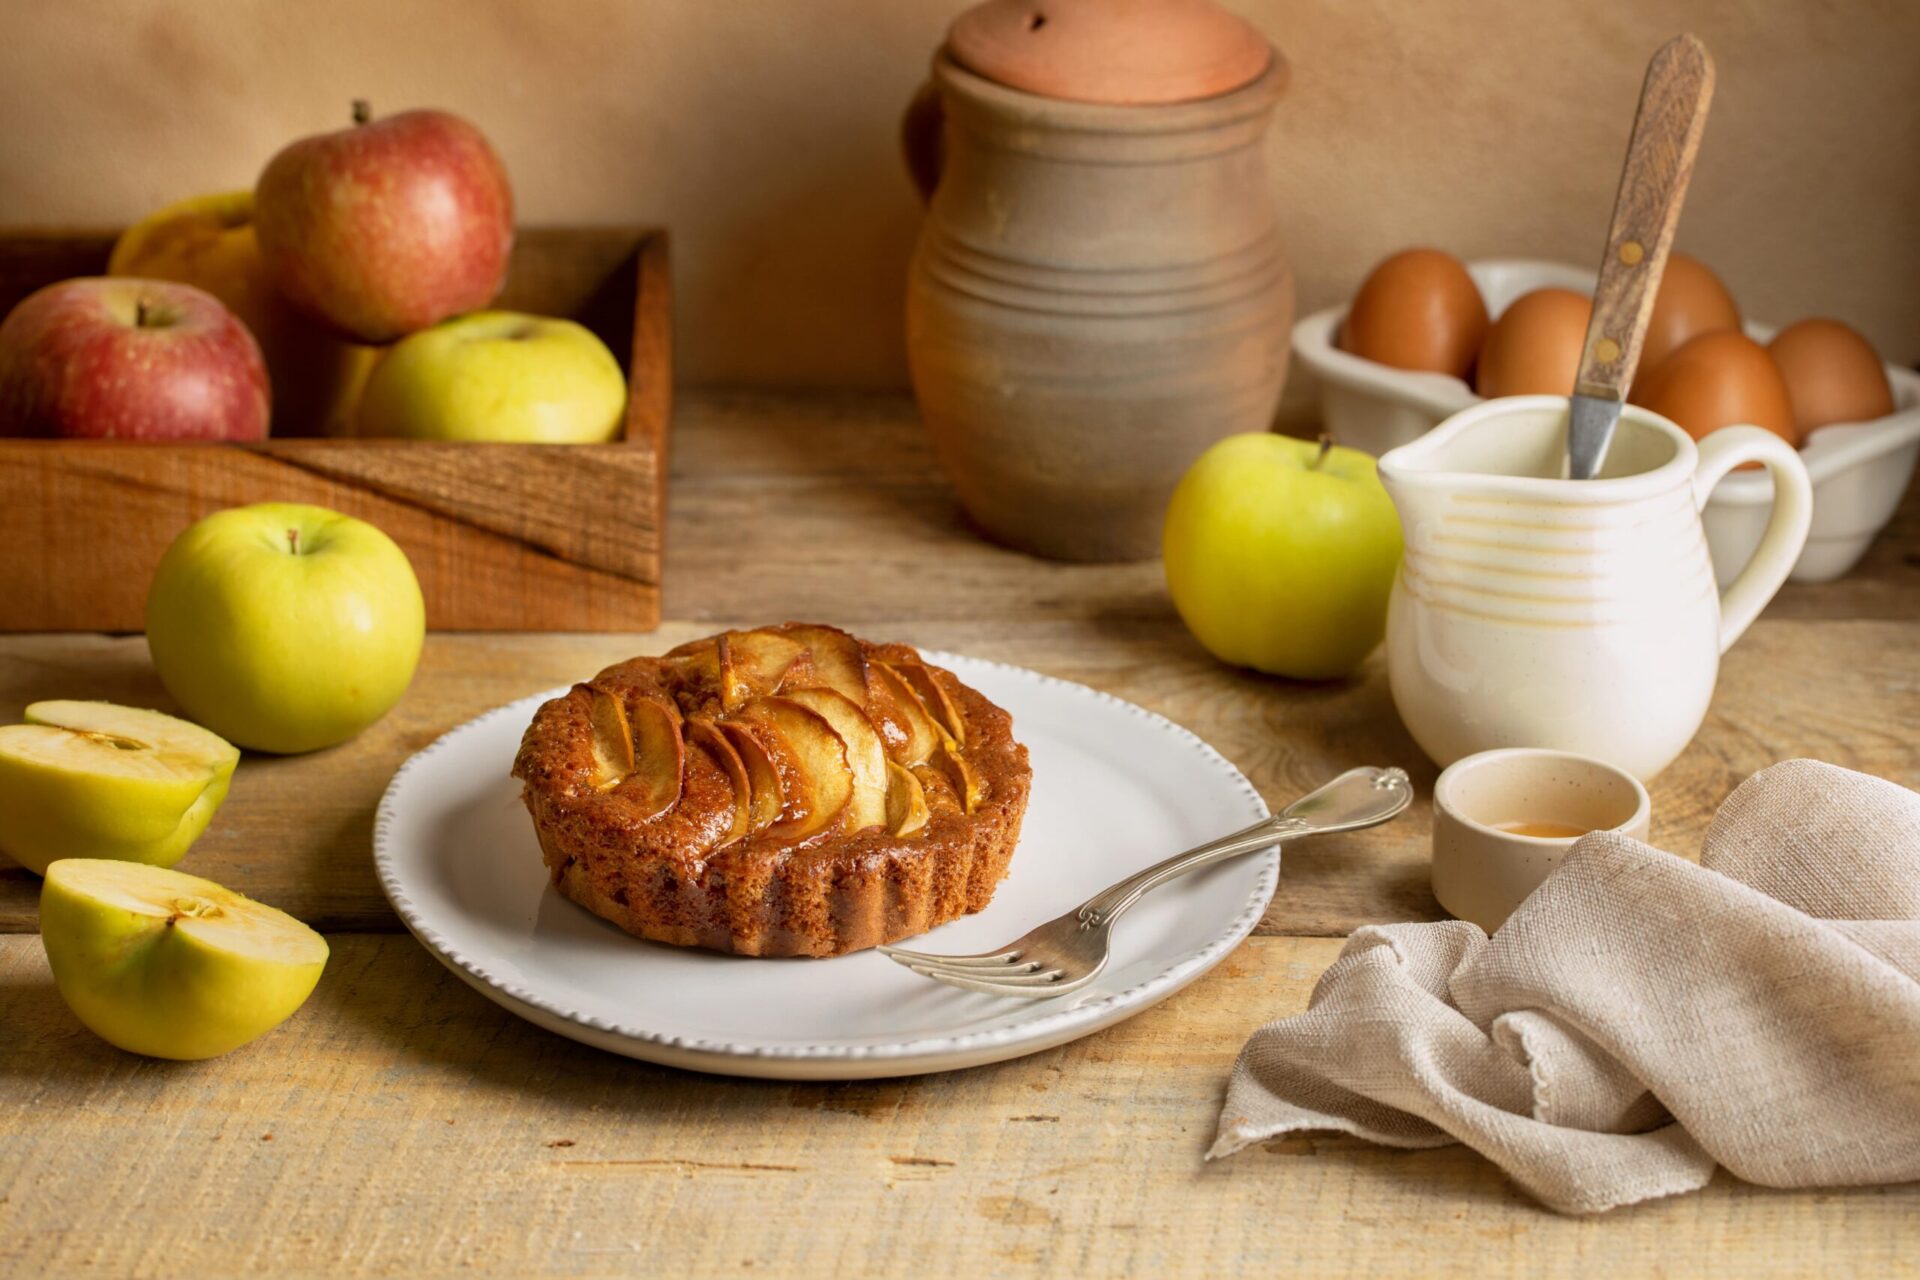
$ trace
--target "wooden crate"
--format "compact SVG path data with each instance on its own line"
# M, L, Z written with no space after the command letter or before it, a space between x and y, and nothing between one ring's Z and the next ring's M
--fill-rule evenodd
M622 360L630 389L624 441L600 445L520 445L340 439L272 439L256 444L180 444L0 439L0 631L142 631L147 585L164 549L190 522L224 507L271 500L314 503L368 519L405 549L421 582L429 627L442 630L648 631L658 624L671 389L671 311L666 232L624 228L532 228L519 231L499 307L574 318L596 332ZM0 232L0 315L42 284L103 271L114 234L79 231Z

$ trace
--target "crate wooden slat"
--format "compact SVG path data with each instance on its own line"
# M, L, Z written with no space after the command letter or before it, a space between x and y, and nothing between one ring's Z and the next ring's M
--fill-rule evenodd
M625 440L603 445L555 446L281 438L249 445L0 440L0 631L141 631L147 582L167 544L190 522L223 507L269 500L319 503L371 521L393 536L411 558L425 594L429 626L438 630L650 631L658 622L671 394L671 312L666 233L626 228L533 228L520 231L499 307L576 318L620 355L630 383ZM52 280L100 272L113 238L108 232L0 233L0 310Z

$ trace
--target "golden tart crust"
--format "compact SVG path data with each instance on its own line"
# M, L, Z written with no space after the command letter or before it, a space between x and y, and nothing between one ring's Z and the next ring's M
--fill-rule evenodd
M514 766L553 883L564 896L637 936L659 942L755 956L833 956L906 938L985 907L1008 868L1030 792L1031 769L1006 712L907 645L869 643L814 624L787 624L699 640L661 655L624 661L541 706L527 730ZM819 830L806 834L809 773L804 754L759 718L767 704L834 697L805 691L837 688L858 699L889 760L913 777L889 776L893 788L920 792L926 809L923 823L890 807L887 823L851 829L865 811L851 799ZM778 818L769 826L740 835L742 784L702 720L714 724L729 741L763 748L782 790ZM681 753L678 792L663 810L658 788L674 747L670 737L635 726L632 774L616 778L626 759L610 764L594 721L609 720L607 702L619 703L630 726L676 723ZM765 664L739 680L731 660L756 644L798 657L778 672ZM926 753L928 719L941 742ZM837 737L847 760L859 756Z

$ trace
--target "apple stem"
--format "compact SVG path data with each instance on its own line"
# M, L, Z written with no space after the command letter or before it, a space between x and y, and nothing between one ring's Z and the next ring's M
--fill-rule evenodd
M1322 432L1318 437L1319 451L1308 469L1318 470L1327 458L1333 446L1333 442L1330 434Z
M356 126L368 124L372 117L369 100L364 99L356 99L352 101L351 111L352 121Z
M299 532L297 528L290 528L285 531L290 554L299 555Z
M144 299L136 301L135 325L142 328L147 326L149 311L148 302Z

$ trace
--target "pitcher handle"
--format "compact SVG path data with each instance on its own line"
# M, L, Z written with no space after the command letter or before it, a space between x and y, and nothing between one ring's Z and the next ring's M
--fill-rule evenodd
M1774 496L1769 523L1751 560L1721 596L1720 650L1723 654L1740 637L1781 587L1798 559L1809 534L1812 515L1812 485L1804 464L1797 451L1778 435L1754 426L1734 426L1713 431L1699 442L1699 459L1693 482L1697 510L1705 507L1715 486L1734 468L1751 460L1763 464L1773 478Z

